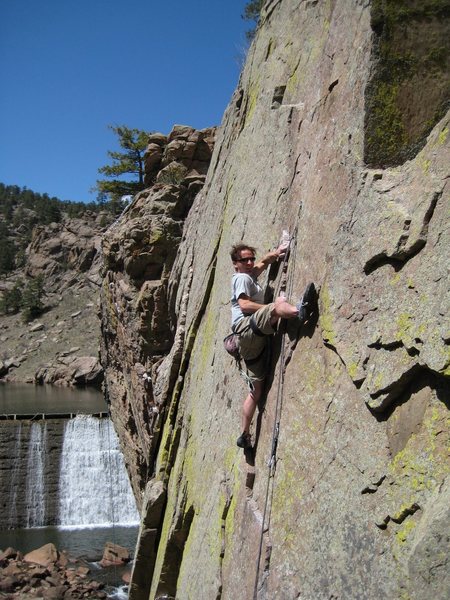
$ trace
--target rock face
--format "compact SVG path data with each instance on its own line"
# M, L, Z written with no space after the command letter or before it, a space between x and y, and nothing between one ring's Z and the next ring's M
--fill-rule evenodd
M35 277L41 274L45 276L47 292L55 289L61 292L72 284L75 274L87 272L89 280L100 286L99 268L101 264L100 257L100 250L101 236L107 223L112 218L104 212L96 215L88 213L85 218L69 218L60 223L54 223L44 226L40 225L34 228L31 242L27 250L27 261L25 269L26 276Z
M142 501L141 493L152 469L158 437L157 427L160 411L164 406L160 391L153 385L164 358L174 346L176 318L168 303L168 283L171 270L182 237L184 221L196 195L203 186L207 167L211 157L214 135L214 129L199 131L185 126L175 126L168 137L158 134L151 136L146 155L146 179L155 182L152 187L138 194L123 216L108 231L103 240L104 276L101 297L102 334L101 356L107 375L107 390L115 425L124 434L121 444L139 507ZM155 152L155 144L158 148L158 161L151 159Z
M36 382L70 386L99 385L104 374L98 359L99 337L100 332L97 314L97 303L101 282L100 271L101 261L100 250L102 235L112 220L111 215L105 212L97 213L86 212L82 218L65 218L60 222L34 228L31 242L27 249L26 260L23 270L12 274L0 289L11 289L17 281L23 281L23 274L32 279L42 275L44 289L43 302L45 309L36 321L24 323L21 314L0 315L0 338L2 345L0 376L9 381Z
M153 134L149 136L149 142L144 156L145 166L145 175L144 182L149 186L155 181L166 183L179 183L185 174L194 179L199 175L206 175L211 159L211 151L214 141L214 129L196 130L190 127L176 124L168 136L158 133Z
M101 566L105 567L113 565L121 565L126 563L130 561L130 556L128 550L116 544L111 542L107 542L105 546L102 558L100 562Z
M81 357L65 356L58 357L58 363L48 366L43 367L36 372L35 377L35 382L41 384L48 383L56 385L78 386L89 385L99 385L103 379L103 370L97 357L89 356Z
M262 12L259 27L240 80L220 128L205 186L195 199L184 226L178 251L161 263L163 235L173 249L173 232L167 225L154 239L153 222L144 220L144 196L149 211L156 215L158 188L138 196L107 242L103 305L104 359L113 415L143 515L129 598L236 598L285 599L448 598L449 438L448 231L449 116L445 111L448 97L437 91L448 84L448 68L428 68L426 89L415 90L409 103L406 90L416 86L426 67L425 53L436 56L448 41L448 14L439 2L402 3L403 12L389 12L400 3L359 1L268 0ZM292 325L274 341L272 371L253 431L254 455L242 453L235 445L245 387L234 364L221 345L230 324L230 245L243 239L263 252L276 245L283 228L294 236L285 279L287 295L295 301L310 280L320 292L316 316L299 332ZM418 71L402 73L397 86L385 80L387 58L408 55ZM264 280L269 296L284 279L275 266ZM400 130L400 118L405 136L393 147L390 142Z

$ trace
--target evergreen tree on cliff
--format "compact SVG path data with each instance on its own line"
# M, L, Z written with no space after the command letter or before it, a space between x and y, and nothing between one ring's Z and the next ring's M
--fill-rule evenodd
M112 164L104 166L98 169L99 173L103 174L110 179L97 180L97 184L95 189L99 192L99 199L109 197L112 204L120 202L122 196L135 194L144 188L144 154L150 133L137 129L133 129L123 126L108 126L118 137L119 146L125 151L108 151L108 155L112 160ZM121 179L125 175L131 175L135 179Z
M1 298L0 299L0 313L6 314L11 313L15 314L20 310L22 306L22 302L23 286L20 280L16 282L11 290L5 289Z
M0 276L6 274L14 269L15 265L15 260L16 250L14 244L9 236L9 231L7 227L4 223L0 221Z
M24 322L28 322L38 316L43 312L44 306L42 299L44 292L44 275L39 275L34 279L29 279L21 295L21 301L22 315Z
M244 20L254 21L255 27L247 31L246 32L246 37L249 42L254 38L256 26L258 22L261 10L266 0L251 0L244 6L244 14L241 15Z

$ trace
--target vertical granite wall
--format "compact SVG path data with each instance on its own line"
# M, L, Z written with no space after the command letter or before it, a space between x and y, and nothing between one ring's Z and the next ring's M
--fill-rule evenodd
M120 293L121 303L103 319L127 351L125 364L116 352L103 354L111 388L115 424L125 447L132 436L129 464L139 456L146 469L129 468L143 512L130 598L236 598L299 599L447 598L448 594L449 441L448 226L448 174L449 156L448 73L442 48L448 44L448 11L442 2L269 0L262 11L260 24L236 90L223 118L203 191L196 196L180 237L181 242L164 287L164 298L145 313L123 275L109 272L104 283ZM300 332L292 325L275 342L267 395L253 426L254 456L245 455L235 445L245 387L231 358L223 351L222 340L230 329L230 245L243 239L263 253L276 245L283 228L295 235L286 276L291 300L297 299L308 281L315 281L319 294L316 314ZM156 316L165 310L172 336L155 363L146 353L148 336L159 327ZM127 254L127 236L113 240L124 255L152 262L150 245ZM142 340L127 332L134 319L120 317L124 310L141 324ZM276 458L269 470L275 422L279 430ZM273 268L265 282L272 289L280 276ZM124 233L131 224L132 211L120 224ZM131 206L140 211L145 199L140 195ZM135 394L139 377L148 387ZM396 73L388 62L396 55Z

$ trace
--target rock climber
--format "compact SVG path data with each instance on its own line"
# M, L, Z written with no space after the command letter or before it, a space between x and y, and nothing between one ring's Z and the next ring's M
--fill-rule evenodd
M271 264L286 254L288 247L288 243L281 244L276 250L269 252L256 263L256 249L243 243L233 246L230 253L235 272L232 278L232 331L238 335L240 354L245 363L249 392L243 403L242 412L242 432L237 441L238 446L245 449L251 447L250 425L258 403L261 397L268 364L268 348L267 337L275 333L280 319L298 319L299 324L303 324L307 319L315 293L314 283L308 284L299 303L295 306L287 302L285 296L278 296L271 304L264 304L264 292L257 280L258 276Z

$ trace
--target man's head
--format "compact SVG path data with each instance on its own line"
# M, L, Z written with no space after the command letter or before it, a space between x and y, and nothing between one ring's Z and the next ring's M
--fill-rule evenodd
M236 272L241 273L251 273L255 264L255 257L256 249L252 247L245 244L237 244L232 247L230 254L234 267Z

